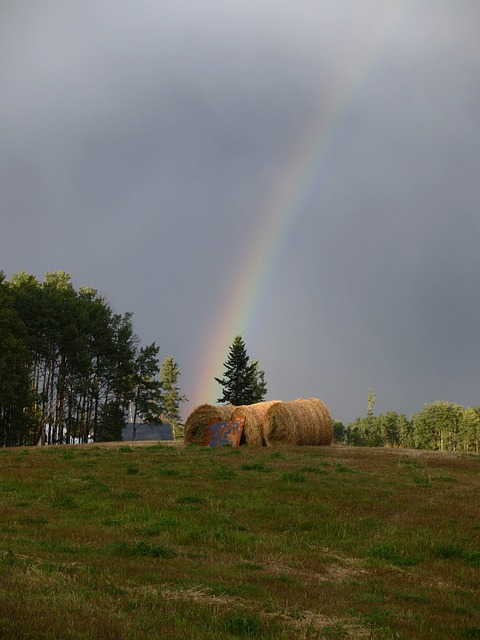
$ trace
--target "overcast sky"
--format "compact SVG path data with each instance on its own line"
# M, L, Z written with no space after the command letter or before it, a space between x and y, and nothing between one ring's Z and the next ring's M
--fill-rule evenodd
M183 417L198 403L216 399L196 396L207 381L223 374L223 362L237 331L243 334L249 355L265 370L269 399L322 398L334 417L346 423L365 414L369 387L377 394L376 413L394 410L410 415L427 403L442 399L468 406L480 404L480 7L478 0L168 0L49 0L39 3L23 0L4 0L0 7L0 269L9 277L23 270L42 280L46 271L65 270L76 287L88 284L107 296L117 313L133 312L134 330L145 344L157 342L161 360L171 354L180 366L182 391L190 398ZM270 270L259 296L239 300L242 320L227 329L223 354L215 367L207 356L216 332L222 337L225 307L235 296L260 231L268 222L275 243L264 242ZM291 179L291 205L277 196ZM276 223L283 216L288 222L284 236L276 233ZM259 267L258 279L268 274Z

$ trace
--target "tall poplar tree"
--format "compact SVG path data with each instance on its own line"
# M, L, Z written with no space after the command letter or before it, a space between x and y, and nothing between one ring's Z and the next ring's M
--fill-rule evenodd
M475 406L473 407L467 407L464 412L462 421L459 432L460 438L461 448L466 451L476 453L480 453L480 407Z
M241 336L237 335L234 340L230 348L228 359L224 364L225 370L225 374L223 378L214 378L223 388L223 392L222 397L217 400L221 403L229 403L237 406L242 405L247 405L262 401L267 393L267 386L265 380L265 372L259 369L258 361L254 361L250 360L246 350L245 344Z
M414 442L416 448L424 449L443 450L447 450L456 451L459 444L464 410L460 405L445 401L434 401L436 402L426 404L418 413L413 416Z
M373 408L376 400L376 396L371 388L369 388L368 396L367 413L367 417L369 417L373 416Z
M187 397L181 394L178 384L180 373L178 365L174 360L172 356L168 356L163 362L160 369L160 380L162 388L162 398L163 414L172 427L172 433L174 440L181 436L181 426L180 404L187 401Z

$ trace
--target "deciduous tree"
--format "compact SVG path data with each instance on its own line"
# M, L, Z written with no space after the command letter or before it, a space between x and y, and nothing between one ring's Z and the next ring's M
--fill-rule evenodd
M462 449L468 452L476 453L480 453L480 407L475 406L473 407L467 407L464 412L462 422L460 426L460 445Z
M445 401L437 401L425 405L417 414L413 416L413 422L415 446L422 449L447 450L455 451L458 448L460 427L463 419L463 408L457 404Z
M178 385L178 381L181 374L178 365L174 360L172 356L168 356L162 363L160 370L160 379L162 390L162 406L163 414L172 427L172 434L175 440L182 435L180 432L182 427L181 423L180 404L187 401L187 397L181 394L180 388Z
M373 416L373 408L376 400L376 396L371 388L369 388L368 396L367 413L367 417Z
M50 444L120 438L130 401L137 399L137 414L146 420L159 418L161 411L158 399L160 383L154 380L160 369L156 357L158 350L154 345L138 351L138 337L134 334L131 313L115 314L105 299L89 286L76 291L67 272L59 271L46 274L43 283L24 272L14 275L8 283L0 272L0 444L7 446L18 444Z

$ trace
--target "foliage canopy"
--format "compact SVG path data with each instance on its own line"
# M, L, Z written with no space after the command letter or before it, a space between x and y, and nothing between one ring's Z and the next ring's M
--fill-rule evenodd
M42 443L54 444L94 440L120 440L130 402L135 406L135 414L146 421L159 419L161 412L160 382L156 379L159 369L157 360L158 348L154 344L139 349L139 340L133 330L131 312L122 315L115 312L104 297L91 287L82 287L76 292L68 274L63 271L46 273L43 283L25 272L13 276L9 282L0 271L0 447Z

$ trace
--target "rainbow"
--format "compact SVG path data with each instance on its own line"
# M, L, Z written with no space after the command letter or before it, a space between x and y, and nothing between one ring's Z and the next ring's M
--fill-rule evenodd
M348 62L338 70L336 83L331 86L329 92L318 100L318 108L303 136L289 157L270 191L270 195L259 211L251 241L247 245L247 254L242 256L242 266L221 309L213 316L219 319L213 325L197 375L194 391L190 396L191 403L195 406L202 403L216 403L221 390L214 377L223 375L222 363L226 360L229 348L236 334L245 337L261 298L288 238L289 233L308 198L315 183L324 171L329 151L345 121L359 91L370 76L384 44L403 22L416 0L411 0L400 5L387 16L375 35L364 46L363 51L349 52Z

